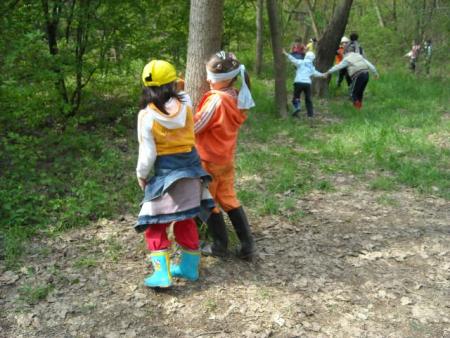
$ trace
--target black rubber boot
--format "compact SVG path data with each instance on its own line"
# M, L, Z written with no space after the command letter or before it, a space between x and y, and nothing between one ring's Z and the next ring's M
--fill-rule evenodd
M212 256L225 257L228 253L227 249L228 245L228 236L225 222L222 213L211 213L211 214L207 221L208 231L214 241L212 243L202 242L200 249L201 253L207 256Z
M239 239L241 243L240 247L238 250L237 254L239 258L244 259L251 260L254 256L256 252L256 248L254 239L250 229L250 226L247 218L242 206L228 211L228 215Z

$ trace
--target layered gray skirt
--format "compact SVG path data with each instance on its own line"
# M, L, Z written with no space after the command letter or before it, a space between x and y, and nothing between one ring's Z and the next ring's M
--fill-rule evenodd
M194 148L191 152L169 155L158 156L155 162L155 174L148 182L144 191L144 196L135 229L139 232L143 231L152 224L161 224L184 220L198 216L205 222L215 204L208 190L207 185L212 179L201 166L197 152Z

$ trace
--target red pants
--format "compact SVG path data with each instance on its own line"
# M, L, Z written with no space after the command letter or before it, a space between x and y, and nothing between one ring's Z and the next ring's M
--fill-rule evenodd
M174 224L174 231L175 241L184 248L191 250L198 250L199 246L199 238L196 224L193 219L189 219L177 222ZM145 230L144 234L148 249L151 251L163 250L169 248L170 242L167 236L166 229L171 224L167 223L168 224L153 224Z

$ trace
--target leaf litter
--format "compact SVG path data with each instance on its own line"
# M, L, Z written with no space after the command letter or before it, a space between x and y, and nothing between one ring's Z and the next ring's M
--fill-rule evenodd
M417 195L408 188L389 193L397 204L379 204L379 197L387 192L374 192L352 178L336 177L333 192L314 191L297 202L296 208L306 212L301 219L293 221L279 215L261 217L248 208L259 251L254 262L244 262L232 257L224 260L208 257L202 257L199 282L176 281L171 289L159 292L143 287L143 278L151 272L142 237L132 230L134 215L123 215L116 220L103 219L87 227L66 232L58 238L34 239L30 246L25 266L16 271L7 271L2 267L0 277L0 315L1 337L290 337L450 337L450 206L448 201L432 196ZM31 297L41 289L49 293L38 294L38 301ZM45 255L39 253L43 247L50 248Z

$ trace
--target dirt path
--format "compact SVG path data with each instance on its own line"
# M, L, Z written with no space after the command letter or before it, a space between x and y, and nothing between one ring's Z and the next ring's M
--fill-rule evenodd
M104 220L87 228L66 233L60 238L33 241L24 267L19 272L3 271L0 277L1 289L0 337L317 337L450 337L450 202L430 196L419 196L408 190L387 193L370 191L353 177L335 177L334 192L313 192L298 202L297 208L306 215L294 224L281 217L258 218L249 209L257 240L260 255L254 264L232 259L226 261L204 257L201 266L201 279L194 284L177 280L173 289L157 293L143 287L143 277L149 272L142 240L131 228L135 216L125 216L118 220Z

